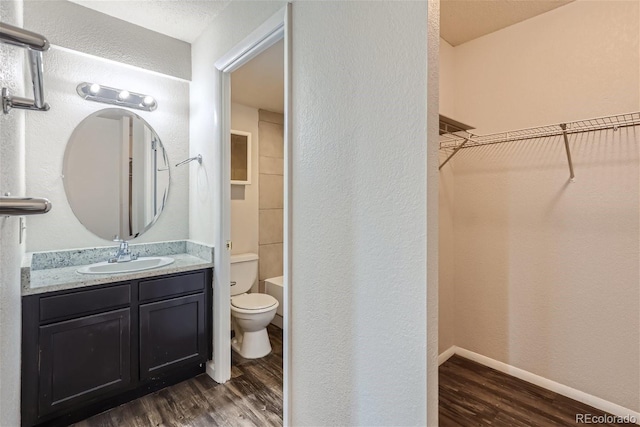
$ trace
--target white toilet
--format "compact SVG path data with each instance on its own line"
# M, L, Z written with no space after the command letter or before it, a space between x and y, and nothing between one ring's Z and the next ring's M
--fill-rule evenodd
M231 313L235 336L232 340L232 348L244 358L251 359L264 357L271 352L271 346L266 328L273 319L279 304L277 300L270 295L258 293L247 293L251 288L257 278L258 268L258 255L251 253L231 255L231 265L230 269L231 283Z

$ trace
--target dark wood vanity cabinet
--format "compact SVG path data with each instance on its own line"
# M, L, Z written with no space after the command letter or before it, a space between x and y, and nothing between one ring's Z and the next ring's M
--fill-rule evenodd
M131 381L130 357L130 309L126 308L51 324L40 327L39 344L40 359L39 382L39 414L43 415L67 408L71 408L79 402L89 400L95 396L100 396L110 391L127 388Z
M140 377L144 379L150 379L178 366L200 361L202 357L206 353L205 330L205 300L203 294L198 294L140 305Z
M65 425L203 372L205 361L211 357L211 289L211 269L159 277L28 296L23 297L22 402L22 425Z
M206 322L211 316L207 316L208 310L203 285L206 281L206 271L200 271L189 275L162 277L141 281L139 285L139 363L140 378L144 380L152 379L181 366L198 363L206 353L211 340L206 332L207 328Z

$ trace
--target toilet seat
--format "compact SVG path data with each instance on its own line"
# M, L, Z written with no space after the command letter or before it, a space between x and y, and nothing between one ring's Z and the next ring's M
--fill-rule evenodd
M254 293L249 294L243 294L231 297L231 308L240 312L250 313L252 312L256 313L261 312L268 311L277 307L279 303L275 298L268 294Z

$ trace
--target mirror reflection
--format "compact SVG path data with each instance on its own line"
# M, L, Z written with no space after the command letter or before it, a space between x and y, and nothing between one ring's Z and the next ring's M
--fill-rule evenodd
M154 224L166 204L170 179L169 164L167 154L156 132L139 116L127 110L116 108L109 108L97 112L87 117L76 127L67 145L64 158L63 173L65 191L74 214L87 229L102 238L110 240L118 239L129 240L140 236Z

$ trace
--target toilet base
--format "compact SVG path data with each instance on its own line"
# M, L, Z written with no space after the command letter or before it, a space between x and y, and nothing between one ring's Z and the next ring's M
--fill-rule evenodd
M254 359L261 358L271 353L272 349L266 328L253 332L244 332L241 334L236 333L235 337L231 343L233 350L235 351L241 356L246 359Z

